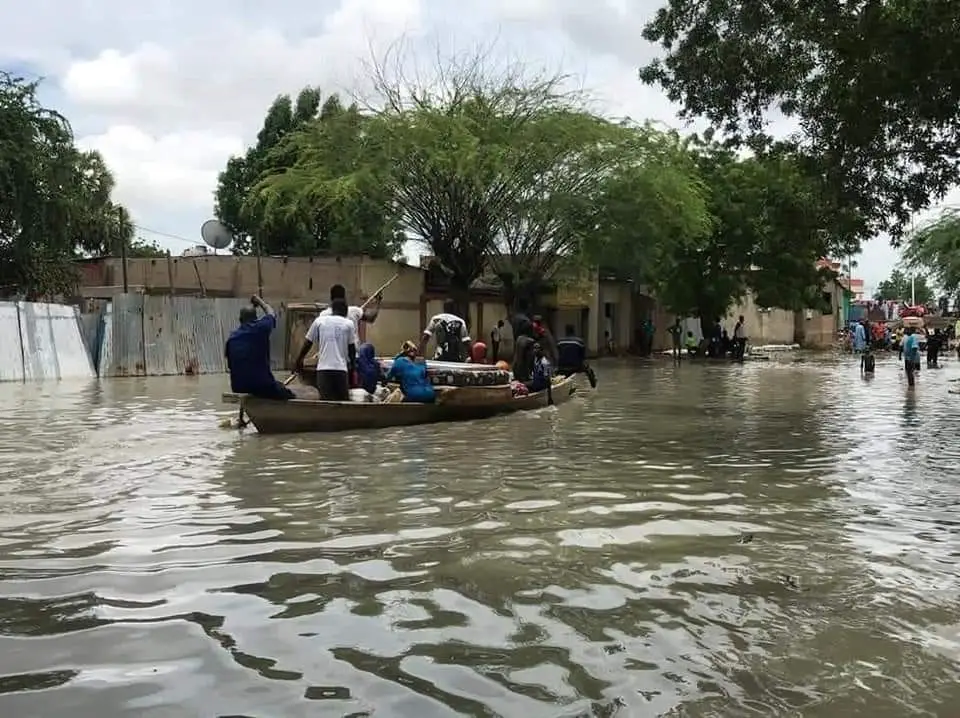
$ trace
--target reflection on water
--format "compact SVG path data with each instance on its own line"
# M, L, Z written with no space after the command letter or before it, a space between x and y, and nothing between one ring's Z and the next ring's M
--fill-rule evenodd
M600 390L557 409L479 423L343 435L268 437L220 429L222 378L120 380L91 385L0 385L0 707L4 716L489 716L937 716L960 700L960 622L957 599L960 398L946 393L957 366L923 374L911 395L895 362L880 363L875 381L863 383L852 360L834 364L748 364L742 367L622 363L603 367Z

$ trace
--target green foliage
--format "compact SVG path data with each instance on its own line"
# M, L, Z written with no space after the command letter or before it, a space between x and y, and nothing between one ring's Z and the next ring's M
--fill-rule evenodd
M933 302L935 298L933 289L929 285L925 276L921 274L911 276L899 269L894 269L889 277L880 283L874 296L875 300L894 300L910 302L915 293L916 303L925 305Z
M909 269L927 274L947 295L956 296L960 291L960 210L949 209L908 236L904 246L904 258Z
M128 244L127 251L128 258L159 258L169 256L169 251L163 249L154 242L147 242L141 239L135 239Z
M638 184L625 184L622 177L611 178L620 188L597 207L612 223L602 230L608 242L608 263L633 265L635 274L674 314L698 316L707 321L724 315L730 306L752 291L759 305L797 310L817 302L825 275L817 266L817 260L838 250L843 243L836 239L837 220L828 216L820 182L806 174L802 162L782 152L742 159L721 146L695 138L685 143L674 137L672 144L659 142L659 153L649 164L635 169L626 179Z
M846 206L856 206L870 221L872 229L887 228L897 238L907 225L911 214L942 195L960 179L960 136L955 130L960 117L960 87L956 48L956 28L960 20L960 4L946 0L886 0L882 2L815 0L804 2L740 2L736 0L669 0L645 28L644 37L665 49L666 56L641 69L641 80L664 87L670 99L682 105L686 117L703 116L735 142L765 147L768 111L775 110L799 122L803 133L793 140L797 148L819 166L833 197Z
M64 117L40 104L36 96L37 84L0 72L0 294L23 294L31 298L68 293L76 287L77 275L71 261L82 251L89 253L108 253L132 236L132 225L125 210L109 200L114 181L98 153L80 151L75 147L71 128Z
M264 254L301 255L365 253L383 257L394 257L402 240L388 223L376 184L367 176L353 175L364 152L364 118L355 106L344 108L335 94L328 97L321 107L319 90L309 87L302 90L294 104L288 96L279 96L269 109L256 142L243 157L231 157L220 176L216 196L216 216L235 233L234 253L252 253L256 241Z

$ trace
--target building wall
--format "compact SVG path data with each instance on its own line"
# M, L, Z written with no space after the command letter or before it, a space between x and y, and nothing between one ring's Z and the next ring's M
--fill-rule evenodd
M793 344L795 340L795 312L781 309L767 309L757 306L752 295L748 294L743 300L731 308L723 321L723 325L731 334L738 317L743 314L745 320L746 334L749 344L756 346L767 344Z

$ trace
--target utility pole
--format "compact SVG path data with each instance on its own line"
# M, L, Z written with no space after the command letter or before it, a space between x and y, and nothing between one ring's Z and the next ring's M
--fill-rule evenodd
M122 207L117 207L117 218L118 232L120 241L121 259L122 283L123 293L128 294L128 278L127 255L127 241L124 229L124 211Z

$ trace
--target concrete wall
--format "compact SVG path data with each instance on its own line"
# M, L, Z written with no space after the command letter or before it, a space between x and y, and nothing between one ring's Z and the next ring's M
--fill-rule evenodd
M57 304L17 302L0 302L0 374L0 381L29 381L71 379L87 379L95 377L94 367L85 341L78 307Z
M368 296L399 270L402 274L385 298L396 296L414 297L416 301L422 292L424 272L418 268L365 257L329 258L286 258L264 257L258 262L255 257L223 255L192 258L174 257L153 259L133 258L127 260L127 284L133 290L149 294L167 294L206 295L212 297L248 297L261 291L266 300L273 303L300 301L328 301L330 285L343 284L351 300ZM116 257L81 263L82 287L86 296L92 291L113 288L114 293L122 284L122 261Z
M724 327L732 334L738 316L743 315L745 319L746 336L750 345L757 346L768 344L793 344L795 339L795 312L781 309L768 309L760 307L756 304L752 295L748 294L743 300L731 308L722 322Z

